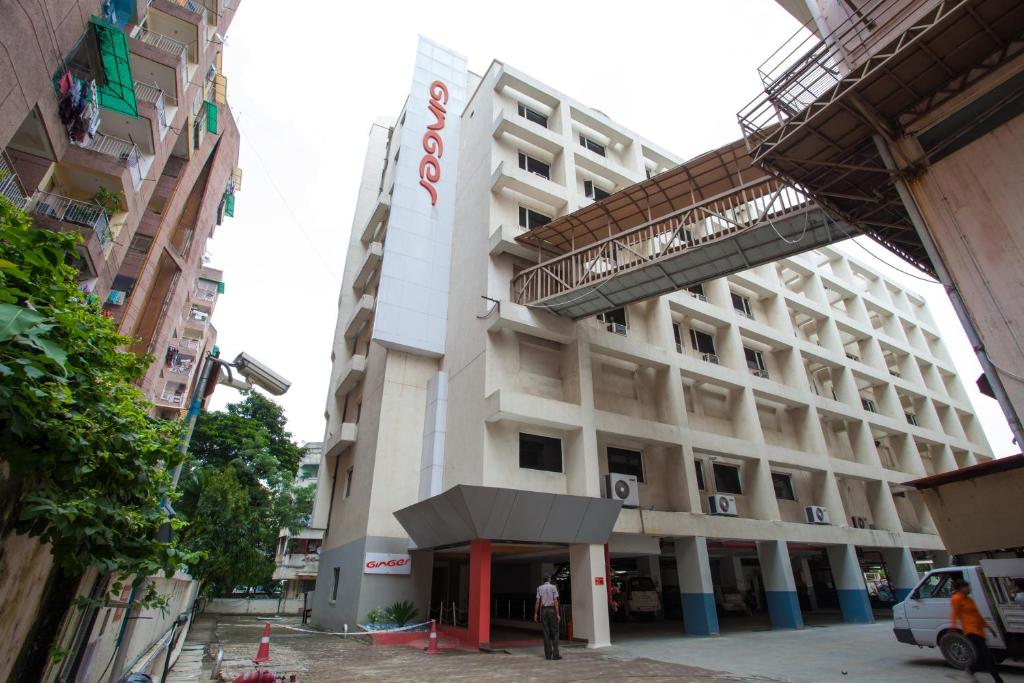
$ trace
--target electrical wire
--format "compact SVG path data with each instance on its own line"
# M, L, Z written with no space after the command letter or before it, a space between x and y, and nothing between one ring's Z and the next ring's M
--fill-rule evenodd
M841 222L833 220L832 223L839 231L871 256L895 271L903 275L931 284L941 285L941 283L934 279L921 276L903 270L889 263L860 243L856 238L862 235L852 235L843 228ZM827 226L830 219L827 212L824 212Z

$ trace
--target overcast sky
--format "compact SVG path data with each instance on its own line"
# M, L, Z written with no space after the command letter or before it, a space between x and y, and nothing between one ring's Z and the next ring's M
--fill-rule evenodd
M245 350L291 380L292 388L282 399L293 435L302 442L322 440L337 300L368 131L376 117L397 115L410 88L417 38L420 33L467 56L470 70L482 74L496 58L608 115L612 119L686 159L740 137L735 113L759 92L756 68L799 27L773 0L655 3L518 1L497 12L482 2L434 2L345 3L322 0L296 4L243 0L228 35L224 63L230 101L242 134L240 163L245 175L234 218L226 220L209 246L210 265L225 270L226 294L220 298L213 321L225 357ZM1008 428L995 401L981 396L973 386L980 369L941 287L898 274L853 243L844 249L927 297L979 415L997 455L1014 452ZM221 386L213 397L213 409L240 398L234 390ZM912 268L868 243L871 250L909 272Z

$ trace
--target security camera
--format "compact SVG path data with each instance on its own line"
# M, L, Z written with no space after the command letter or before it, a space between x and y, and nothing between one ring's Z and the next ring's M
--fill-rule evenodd
M290 382L268 368L243 351L235 359L233 365L246 380L253 384L262 388L273 395L279 396L287 392L290 386Z

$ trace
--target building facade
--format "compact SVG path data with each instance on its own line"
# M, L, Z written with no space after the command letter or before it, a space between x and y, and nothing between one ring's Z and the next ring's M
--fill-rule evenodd
M239 4L236 0L64 0L27 6L5 5L0 23L0 90L0 195L28 213L36 226L82 235L77 262L83 290L100 302L121 333L137 340L130 350L155 357L140 385L156 416L176 420L185 410L204 354L213 349L217 335L209 320L223 287L223 273L206 265L205 245L225 216L232 215L242 173L237 168L239 135L227 99L227 80L221 69L226 34ZM160 654L179 614L190 611L197 587L188 575L155 580L172 601L165 612L140 619L127 605L130 588L121 597L125 605L71 611L58 628L57 643L71 654L60 662L48 661L44 680L116 680L127 670L158 671L164 660ZM1 573L22 588L5 590L6 600L0 602L4 641L10 644L0 661L0 677L7 678L32 627L50 616L36 613L53 567L47 548L27 539L13 538L3 554ZM103 595L115 577L91 571L69 598Z
M926 510L907 480L992 458L988 445L924 300L841 252L828 247L576 321L511 301L511 281L542 256L515 238L683 161L589 107L499 61L480 76L465 71L465 59L421 39L412 91L398 118L372 126L340 296L314 526L326 527L312 621L330 628L361 622L369 609L407 598L475 643L491 642L491 627L521 626L543 572L563 576L576 637L596 646L609 644L608 592L615 576L648 575L659 589L665 615L683 618L680 633L717 634L719 610L731 594L747 595L775 627L800 627L804 610L832 607L852 622L872 619L864 570L875 567L902 596L917 580L916 565L947 559ZM619 511L609 474L639 493Z
M318 570L319 553L323 538L323 529L313 527L311 516L302 528L293 531L287 528L280 529L275 557L275 571L272 578L283 582L282 596L287 601L295 601L299 606L305 603L304 594L314 591ZM316 486L319 476L319 470L323 454L323 444L319 442L311 442L303 445L303 453L295 483L299 487ZM292 603L288 605L291 612Z

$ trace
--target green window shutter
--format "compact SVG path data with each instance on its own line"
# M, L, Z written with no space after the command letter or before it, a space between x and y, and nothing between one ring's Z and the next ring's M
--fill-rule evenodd
M101 106L133 118L138 118L138 108L134 88L134 80L132 75L129 51L126 34L116 26L96 17L91 17L90 21L103 71L103 78L97 78L99 102Z
M232 217L234 216L235 196L231 194L227 194L225 197L225 215Z
M216 134L217 132L217 119L218 111L216 103L208 101L205 101L206 111L207 131Z

